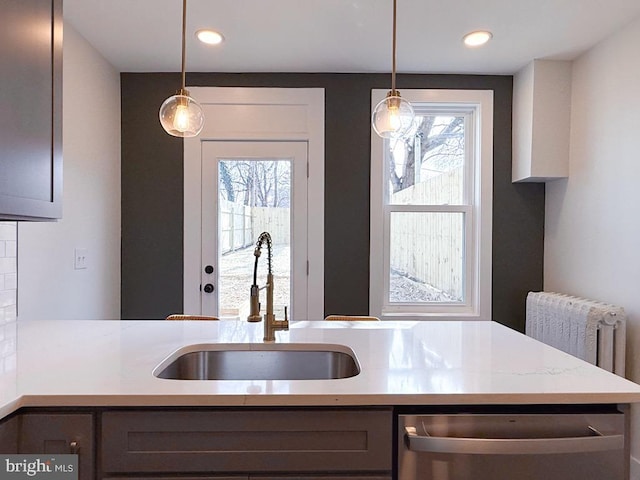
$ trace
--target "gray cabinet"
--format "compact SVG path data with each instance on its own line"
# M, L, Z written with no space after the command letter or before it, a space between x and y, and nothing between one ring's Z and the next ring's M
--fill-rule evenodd
M0 0L0 10L2 14L2 26L0 33L0 146L0 219L36 220L61 218L62 209L62 0L32 0L26 1Z
M159 479L173 475L201 475L218 479L224 478L262 480L273 480L283 474L292 479L307 480L366 479L390 479L392 466L392 409L381 408L372 410L354 409L187 410L131 411L111 411L102 413L100 443L101 470L103 478L131 476Z
M244 476L188 476L180 475L179 477L171 476L157 476L137 476L133 477L127 476L107 477L103 477L103 480L179 480L207 480L211 479L220 480L248 480L248 477ZM279 480L283 480L281 477ZM291 480L288 477L287 480Z
M43 413L23 413L18 418L18 453L47 454L67 454L78 453L78 460L79 480L93 480L95 471L94 450L93 415L89 413L84 414L68 413Z
M0 423L0 452L8 454L14 453L21 454L78 454L78 460L79 480L93 480L95 476L93 414L89 413L64 413L50 412L24 413L22 411Z
M207 476L188 476L180 475L179 477L171 476L138 476L132 477L128 476L104 477L103 480L195 480L285 480L392 480L391 474L382 476L372 476L368 475L364 476L358 475L338 474L332 475L312 476L306 475L305 476L286 474L286 476L229 476L221 476L217 475Z
M285 480L391 480L391 472L387 475L381 475L375 476L369 475L365 476L361 475L344 474L324 475L319 476L315 475L314 476L304 475L287 475ZM249 476L250 480L283 480L283 476Z
M392 480L392 409L383 407L368 409L354 408L184 409L180 408L143 410L133 409L103 410L97 409L69 412L25 409L0 422L0 453L49 454L78 453L79 480L167 480L179 478L183 480L280 480L285 477L289 480Z
M18 421L16 415L0 421L0 453L7 454L13 454L18 453L18 448L17 444L18 438Z

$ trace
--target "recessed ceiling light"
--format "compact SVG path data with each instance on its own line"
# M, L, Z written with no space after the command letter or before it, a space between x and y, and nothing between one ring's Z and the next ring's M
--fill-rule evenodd
M213 30L205 29L201 29L196 32L196 36L201 42L212 45L216 45L222 43L224 39L223 35Z
M475 47L483 45L489 41L492 37L492 33L488 31L475 31L465 35L463 38L464 44L470 47Z

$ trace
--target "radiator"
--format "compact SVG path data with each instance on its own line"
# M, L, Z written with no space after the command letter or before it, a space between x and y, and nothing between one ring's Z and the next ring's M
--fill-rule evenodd
M526 331L527 335L611 372L624 376L625 362L626 313L623 308L587 299L551 292L529 292L526 301Z

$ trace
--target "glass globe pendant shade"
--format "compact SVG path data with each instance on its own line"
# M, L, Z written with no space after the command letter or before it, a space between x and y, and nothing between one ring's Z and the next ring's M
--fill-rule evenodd
M373 128L378 135L383 138L396 138L406 136L410 131L413 125L415 114L413 107L408 101L400 97L398 92L393 90L388 93L387 97L378 103L375 108L372 115L372 124Z
M168 134L178 137L193 137L198 135L202 130L204 123L204 114L202 108L193 98L189 96L189 92L185 90L179 90L177 94L170 97L165 100L162 105L159 112L159 118L163 128Z

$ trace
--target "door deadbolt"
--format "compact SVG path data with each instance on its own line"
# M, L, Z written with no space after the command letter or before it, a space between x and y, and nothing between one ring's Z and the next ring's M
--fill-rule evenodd
M209 265L205 266L204 270L206 274L212 274L214 270L213 266L212 265Z

